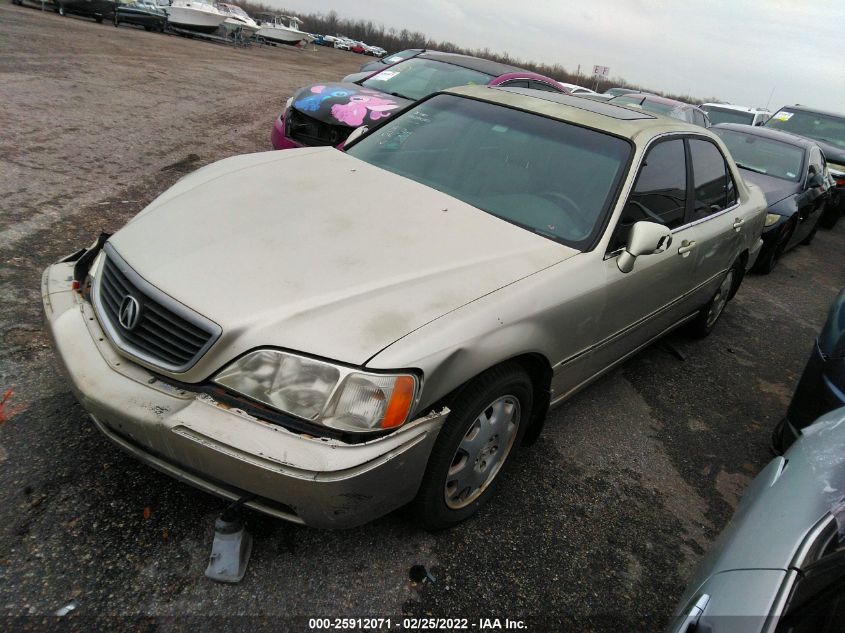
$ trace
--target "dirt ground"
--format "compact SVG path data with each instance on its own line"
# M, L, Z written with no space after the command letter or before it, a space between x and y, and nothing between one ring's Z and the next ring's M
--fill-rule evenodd
M122 454L94 430L60 375L42 329L39 278L44 266L92 241L100 231L114 231L183 174L231 154L268 150L272 121L295 88L316 81L338 79L361 65L361 56L322 48L315 52L272 47L243 50L4 4L0 5L0 287L4 297L0 321L0 389L9 395L0 410L0 614L12 628L51 628L50 614L74 600L76 622L167 630L177 616L216 616L214 628L243 628L248 621L224 616L254 616L251 627L307 629L307 617L432 615L444 617L527 618L532 630L655 631L663 627L690 571L729 518L746 484L769 459L769 431L783 414L827 307L845 280L845 222L787 256L771 276L749 276L712 337L696 342L675 334L669 340L687 356L682 362L659 347L648 349L552 413L540 443L519 453L496 498L474 520L437 535L418 530L400 511L355 531L321 532L249 513L256 544L247 577L240 585L217 585L204 578L214 519L225 503L166 477ZM424 565L435 580L414 582L410 569Z

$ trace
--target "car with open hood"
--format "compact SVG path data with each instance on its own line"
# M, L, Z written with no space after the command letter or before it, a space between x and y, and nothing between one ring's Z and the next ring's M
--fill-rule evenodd
M781 107L766 123L765 127L784 131L809 138L817 143L825 153L833 185L830 201L820 221L821 227L832 228L841 216L845 214L845 114L832 112L799 105Z
M410 502L422 526L441 529L470 517L488 499L518 446L538 439L546 412L667 332L686 324L696 337L711 332L760 249L765 204L761 191L745 183L720 140L706 130L648 113L560 94L519 88L461 87L433 95L368 131L357 129L343 150L319 147L237 156L203 167L164 192L118 232L46 269L41 284L47 327L72 388L100 432L131 454L187 483L288 520L324 528L356 526Z
M777 130L750 126L745 124L726 123L715 126L713 130L727 146L745 179L760 187L764 193L768 207L763 233L764 246L755 266L755 271L767 274L772 271L784 253L800 244L810 245L815 235L819 220L829 199L830 189L825 157L819 146L812 140Z
M463 85L496 85L562 92L563 88L553 79L508 65L470 56L428 51L398 62L380 71L362 77L357 73L353 82L324 83L303 87L288 100L282 112L275 120L271 136L273 149L287 149L296 147L334 145L341 144L356 127L375 124L417 101L435 92Z

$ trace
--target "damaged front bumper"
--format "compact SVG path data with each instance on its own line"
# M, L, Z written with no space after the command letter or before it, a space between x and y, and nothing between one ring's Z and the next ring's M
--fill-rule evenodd
M322 528L346 528L363 524L405 504L414 498L437 434L448 414L448 408L415 420L396 432L365 443L353 444L296 433L215 401L211 396L170 385L115 352L99 325L91 305L72 289L73 263L58 263L46 269L42 279L42 295L48 332L73 391L100 431L110 440L140 460L180 480L211 493L231 499L254 495L245 505L283 519Z

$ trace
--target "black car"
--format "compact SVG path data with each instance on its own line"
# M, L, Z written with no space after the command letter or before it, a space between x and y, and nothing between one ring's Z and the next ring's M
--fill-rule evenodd
M780 422L774 431L772 439L773 447L780 452L785 451L799 436L802 429L808 426L820 415L838 408L845 406L845 287L838 294L831 307L826 321L815 343L810 357L803 372L788 409L786 418Z
M153 0L135 0L119 4L115 10L113 18L113 22L116 27L121 23L138 25L149 31L157 31L164 32L167 21L167 13Z
M845 114L833 113L798 105L783 107L766 122L765 127L781 130L809 138L817 142L825 154L831 176L835 186L831 194L831 198L819 223L823 228L832 228L845 212Z
M53 0L56 7L56 11L61 15L74 14L82 16L95 18L96 22L101 23L104 18L111 18L114 14L117 4L117 0Z
M380 59L368 62L361 66L359 72L366 72L371 73L385 68L401 61L415 57L422 53L426 52L426 49L408 49L390 55L386 55Z
M725 122L711 128L723 141L731 153L745 180L758 186L764 193L768 207L762 236L764 245L755 265L755 272L770 273L784 252L799 244L809 244L814 237L819 219L829 198L829 185L824 154L817 143L806 138L767 128Z

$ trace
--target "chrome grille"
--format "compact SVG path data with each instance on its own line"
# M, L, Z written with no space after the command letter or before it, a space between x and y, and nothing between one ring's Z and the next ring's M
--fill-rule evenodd
M179 303L144 280L122 260L110 244L106 244L104 261L93 289L93 304L101 324L117 348L127 354L151 366L177 373L186 371L207 351L220 335L222 329L216 324ZM134 299L132 322L127 326L126 312L122 315L127 303Z

